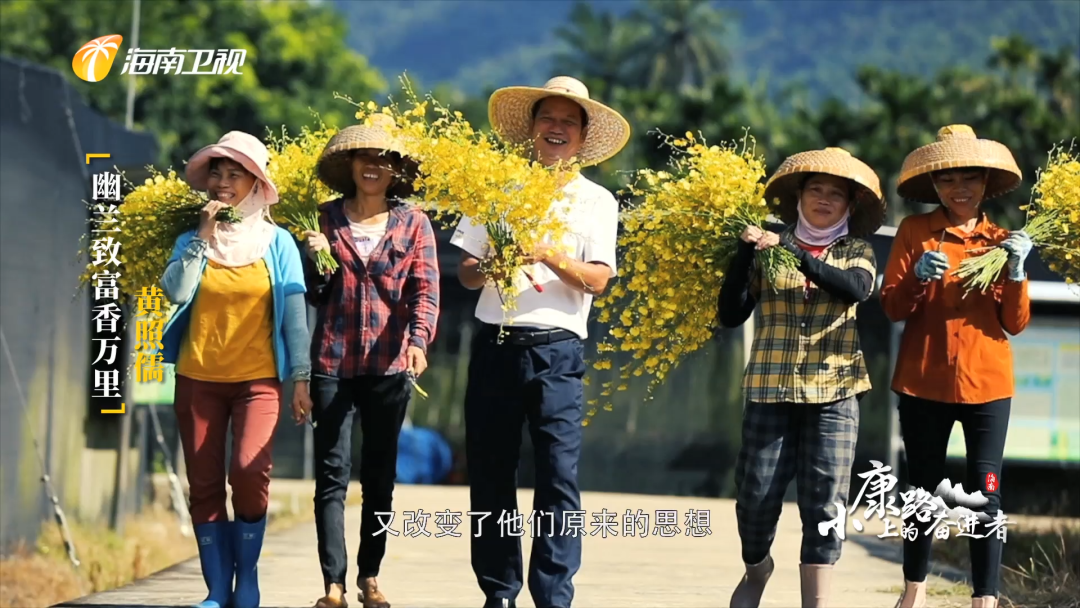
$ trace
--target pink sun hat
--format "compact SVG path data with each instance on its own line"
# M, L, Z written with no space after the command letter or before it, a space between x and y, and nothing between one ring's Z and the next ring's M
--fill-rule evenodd
M238 162L266 186L266 204L276 204L279 199L277 188L267 175L267 167L269 160L268 148L257 138L241 131L229 131L217 143L206 146L195 153L188 162L186 168L186 180L191 187L198 190L206 190L208 186L209 166L212 158L226 158Z

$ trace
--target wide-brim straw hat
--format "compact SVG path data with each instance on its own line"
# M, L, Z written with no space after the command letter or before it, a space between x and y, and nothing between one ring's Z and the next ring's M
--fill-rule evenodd
M255 136L239 131L231 131L222 136L217 143L203 147L190 158L185 168L185 179L192 188L203 191L207 190L211 162L213 158L226 158L237 162L264 184L267 190L266 197L267 204L276 204L279 199L277 188L267 174L269 152L265 145Z
M932 181L931 174L937 171L953 169L982 168L990 170L984 196L986 200L1005 194L1017 188L1022 180L1022 173L1009 149L1001 143L991 140L978 138L972 128L966 125L951 125L939 129L936 142L918 148L907 156L903 164L897 187L898 194L906 199L932 204L941 202Z
M374 114L369 118L370 124L348 126L335 134L326 145L317 164L317 174L320 180L330 188L339 193L351 192L355 187L352 171L352 151L364 149L373 149L398 156L403 162L404 178L409 182L417 175L418 163L409 155L403 142L395 135L396 127L392 118L382 114Z
M841 148L830 147L822 150L805 151L788 157L766 183L764 198L768 204L777 201L777 211L782 222L791 226L798 221L798 191L805 177L811 174L820 173L848 179L853 183L854 190L849 211L848 230L853 236L864 237L875 233L884 221L886 204L881 191L879 177L868 165Z
M533 139L532 126L532 108L542 99L555 96L567 98L582 106L588 117L587 133L577 156L578 162L583 166L597 165L615 156L629 141L631 129L625 118L615 110L597 101L590 99L587 87L580 81L570 77L560 76L551 79L542 87L513 86L497 90L490 96L488 108L490 125L501 137L515 144L531 143Z

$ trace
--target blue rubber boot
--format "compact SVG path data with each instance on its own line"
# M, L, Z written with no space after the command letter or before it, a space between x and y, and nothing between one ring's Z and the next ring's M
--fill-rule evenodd
M234 568L233 540L230 522L222 521L196 525L194 529L198 543L199 553L203 577L209 592L207 597L203 602L196 604L194 608L226 608L230 605Z
M257 566L263 543L266 524L265 515L260 521L253 523L248 523L238 520L233 523L236 571L236 582L233 597L233 608L258 608L260 601Z

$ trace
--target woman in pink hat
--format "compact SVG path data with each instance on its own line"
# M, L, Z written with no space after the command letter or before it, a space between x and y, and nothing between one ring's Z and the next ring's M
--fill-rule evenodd
M178 237L160 284L166 295L178 308L165 328L162 340L164 362L176 364L175 410L184 450L190 492L191 514L198 540L202 573L210 592L200 608L253 608L259 605L257 566L265 531L273 436L279 416L283 382L294 381L292 408L298 424L309 409L310 341L306 321L305 286L301 257L293 236L272 222L267 208L278 201L277 189L266 174L268 150L256 137L235 131L199 151L188 161L186 177L191 187L206 191L211 200L202 211L199 227ZM228 472L235 522L229 522L226 507L226 434L231 420L234 446ZM214 216L225 206L232 206L243 219L236 224L218 223Z

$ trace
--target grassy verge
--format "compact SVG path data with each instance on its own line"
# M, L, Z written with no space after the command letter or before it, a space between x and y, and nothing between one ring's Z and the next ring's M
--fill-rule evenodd
M59 530L52 521L44 523L37 545L17 547L9 557L0 560L0 608L44 607L123 586L198 555L194 539L181 535L175 514L159 505L153 504L142 513L126 520L123 537L101 525L86 525L69 520L72 536L81 565L77 572L68 560ZM313 519L309 498L299 501L280 501L280 508L272 510L269 515L268 532L273 533ZM360 504L360 491L349 493L347 504ZM294 504L299 504L299 511L295 510Z
M82 524L69 520L72 537L81 564L77 572L68 560L59 530L51 521L44 523L36 547L20 546L8 557L0 561L0 608L37 606L42 607L77 598L87 594L115 588L194 556L197 550L194 540L181 536L174 514L155 507L126 521L123 538L104 526Z
M1067 525L1053 529L1031 530L1022 528L1010 529L1003 547L1000 591L1002 608L1080 608L1080 525ZM970 560L967 542L934 542L932 560L970 572Z

